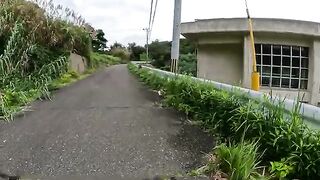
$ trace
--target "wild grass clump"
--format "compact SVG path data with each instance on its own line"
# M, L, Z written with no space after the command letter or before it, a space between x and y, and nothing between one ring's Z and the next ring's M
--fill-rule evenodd
M26 33L25 36L28 41L35 43L52 51L62 49L65 51L73 51L90 59L91 45L91 38L89 33L86 29L86 25L83 18L73 11L60 5L54 5L52 0L33 0L29 1L23 0L4 0L0 4L0 42L6 42L10 36L10 33L17 23L21 23ZM2 49L0 44L0 51Z
M121 59L120 58L109 55L99 53L95 52L91 54L91 58L90 67L93 68L97 68L103 66L108 66L112 65L119 64L121 63Z
M169 77L164 75L163 76L144 68L140 69L134 65L130 64L129 69L148 85L155 89L162 91L164 95L164 102L168 105L177 109L185 113L194 120L200 121L202 126L208 131L220 138L221 143L246 141L253 142L258 142L259 152L264 155L261 158L261 165L270 167L270 174L276 177L283 176L284 172L287 178L316 179L320 176L320 133L309 129L303 122L299 114L299 104L291 112L287 112L284 108L281 102L271 102L267 98L265 101L259 102L252 100L245 95L236 92L232 93L216 89L210 83L196 81L188 77L184 76Z
M193 176L206 175L210 177L210 179L219 179L240 180L263 179L267 179L263 172L263 167L258 166L260 162L261 154L257 151L259 151L258 142L253 143L245 142L241 141L240 143L232 144L231 143L228 145L224 143L214 148L213 152L208 155L208 164L196 170L193 170L189 175Z
M60 5L56 6L51 1L41 0L34 0L30 1L22 0L2 0L0 4L0 119L10 120L18 112L30 101L39 97L49 97L49 85L56 79L67 73L69 64L68 59L70 52L75 52L90 59L91 49L91 38L89 33L86 29L84 19L70 9L64 8Z

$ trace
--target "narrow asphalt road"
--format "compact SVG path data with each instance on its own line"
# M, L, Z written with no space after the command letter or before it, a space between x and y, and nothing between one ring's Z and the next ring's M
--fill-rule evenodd
M213 145L213 138L209 137L198 128L184 123L182 115L172 110L161 108L156 102L160 100L157 95L146 87L128 72L126 65L118 65L100 71L91 76L68 87L62 89L54 93L53 101L38 101L32 104L31 110L10 123L0 123L0 172L13 175L31 176L29 175L44 176L86 175L134 177L144 178L159 175L172 175L183 174L199 165L204 153L209 152Z

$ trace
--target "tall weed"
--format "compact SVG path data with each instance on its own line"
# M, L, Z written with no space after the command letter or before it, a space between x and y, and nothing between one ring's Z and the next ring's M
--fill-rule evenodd
M259 143L259 151L264 153L262 159L262 163L267 166L270 166L270 162L278 162L284 159L292 165L292 170L286 175L290 178L315 179L320 176L320 133L309 129L303 122L299 114L299 104L290 112L285 111L282 102L273 102L268 99L260 102L251 99L245 95L236 92L232 93L216 89L208 83L196 81L188 77L184 76L169 77L155 73L143 68L139 69L134 65L130 64L129 68L133 73L139 76L142 81L154 88L164 92L164 102L168 105L174 107L187 114L195 120L202 122L202 126L210 132L220 137L222 141L229 142L240 142L245 131L244 141L255 141Z

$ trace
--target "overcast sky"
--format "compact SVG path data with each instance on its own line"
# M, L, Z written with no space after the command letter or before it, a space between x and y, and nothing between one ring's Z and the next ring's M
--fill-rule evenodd
M56 2L73 9L81 14L93 27L103 29L106 34L106 38L112 43L116 41L126 45L130 42L135 42L143 46L146 38L145 33L142 29L148 25L150 6L151 0L53 0ZM248 0L250 10L253 17L266 17L305 20L320 22L320 15L319 11L320 5L320 0ZM246 17L244 0L183 0L182 15L182 22L193 21L196 19L222 18L237 17ZM163 40L170 40L172 36L173 10L174 0L158 0L158 8L152 35L152 40L156 39Z

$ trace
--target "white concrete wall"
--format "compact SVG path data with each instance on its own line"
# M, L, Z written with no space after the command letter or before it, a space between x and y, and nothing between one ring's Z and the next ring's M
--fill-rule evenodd
M70 68L75 71L79 73L83 73L87 68L87 62L86 58L83 57L77 54L71 53L70 58Z
M242 60L243 56L243 49L242 44L222 44L216 45L211 44L207 45L199 45L198 50L198 77L213 80L224 83L235 85L241 85L242 76L243 62Z
M310 103L310 96L311 96L310 92L306 91L293 90L285 89L273 88L261 87L261 89L260 91L264 93L268 93L269 95L283 97L288 99L297 100L299 96L299 101L306 102Z
M239 85L241 81L242 87L251 88L252 59L250 40L248 33L248 23L246 18L233 18L231 19L220 19L198 20L194 22L182 24L182 34L187 38L194 41L199 45L198 54L198 77L234 85ZM275 94L293 99L297 98L299 93L305 94L305 98L302 100L316 106L320 101L320 24L312 22L278 19L254 19L253 24L255 39L255 43L273 44L309 47L309 65L308 86L307 90L300 91L287 89L262 87L263 92L269 92L273 91Z
M308 88L310 92L311 96L310 100L310 104L317 105L320 101L320 93L319 95L320 87L320 41L318 40L314 40L312 46L310 49L310 54L309 71L309 77Z
M241 44L233 44L239 42L238 36L225 36L221 43L217 42L222 38L214 38L217 36L211 36L207 38L201 36L198 40L198 77L234 85L239 85L246 88L250 88L251 84L252 62L250 40L249 36L245 35ZM298 46L302 46L309 47L310 52L309 59L309 84L307 90L290 90L288 89L261 87L261 91L267 93L291 99L296 99L300 96L300 100L311 104L316 105L320 102L320 96L319 92L320 88L320 41L314 41L313 39L300 36L294 36L281 34L259 33L255 33L256 43L274 44ZM319 59L319 61L314 61L314 59ZM220 44L225 43L227 44Z
M311 47L313 42L313 38L308 37L304 36L293 35L287 34L269 33L255 33L255 43L272 44L286 45L295 46L300 46ZM249 34L246 35L249 36Z
M311 36L320 36L320 24L314 22L302 21L283 19L261 18L253 18L253 27L255 32L274 32L286 34L286 35L291 34ZM198 33L214 33L237 32L248 32L248 20L245 18L222 18L220 19L215 19L197 20L193 22L182 23L181 27L181 31L183 35L193 34Z

